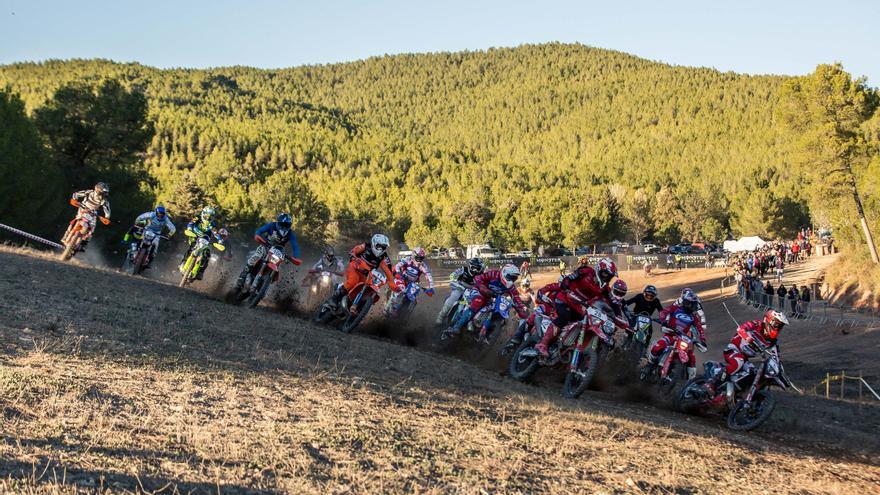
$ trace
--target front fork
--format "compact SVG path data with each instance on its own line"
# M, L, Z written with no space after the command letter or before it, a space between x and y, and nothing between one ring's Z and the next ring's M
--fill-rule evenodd
M575 347L569 366L569 371L574 372L578 370L579 363L582 351L584 347L585 333L586 333L583 328L580 333L577 341Z

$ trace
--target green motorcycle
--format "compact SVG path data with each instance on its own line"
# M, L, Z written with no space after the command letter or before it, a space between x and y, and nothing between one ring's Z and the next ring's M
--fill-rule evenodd
M185 287L198 277L201 272L205 269L207 264L210 259L210 247L212 246L219 251L224 251L226 247L222 244L217 242L211 243L206 237L198 237L184 263L180 265L179 269L182 275L179 286ZM196 235L186 230L186 235L193 237Z

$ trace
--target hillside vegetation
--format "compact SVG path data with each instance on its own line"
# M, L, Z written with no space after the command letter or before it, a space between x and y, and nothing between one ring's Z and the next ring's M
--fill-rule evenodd
M143 156L143 171L149 175L144 192L170 204L206 196L222 208L230 221L252 221L288 207L307 236L318 238L375 224L413 242L437 246L491 239L505 247L597 243L619 235L675 242L682 238L718 241L730 233L785 235L804 223L809 209L775 115L785 78L722 73L711 69L670 66L621 53L578 45L551 44L474 52L386 56L350 63L271 70L236 67L201 70L179 69L165 70L101 60L54 61L0 66L0 84L19 94L30 113L48 104L56 90L71 82L98 84L109 78L147 96L149 121L155 129Z

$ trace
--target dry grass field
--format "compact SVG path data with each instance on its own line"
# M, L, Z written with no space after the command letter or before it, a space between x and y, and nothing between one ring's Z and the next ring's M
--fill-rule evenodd
M762 429L747 435L726 430L720 417L696 418L673 413L649 397L607 388L574 401L561 398L559 381L549 372L535 385L523 385L503 376L496 360L468 361L431 352L423 345L407 346L366 335L345 335L269 308L251 310L226 304L220 298L106 270L61 264L45 256L4 249L0 251L0 425L0 490L10 493L590 493L876 493L880 484L878 410L793 396L783 397L774 416ZM392 339L417 344L419 339Z

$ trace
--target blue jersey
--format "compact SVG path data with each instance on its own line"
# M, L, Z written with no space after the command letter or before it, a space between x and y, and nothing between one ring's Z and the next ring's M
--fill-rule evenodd
M270 246L279 247L283 249L284 245L289 242L293 253L293 257L298 258L300 257L299 249L296 237L292 229L289 229L286 234L282 234L278 228L276 222L271 222L264 225L257 230L255 234L266 240Z

